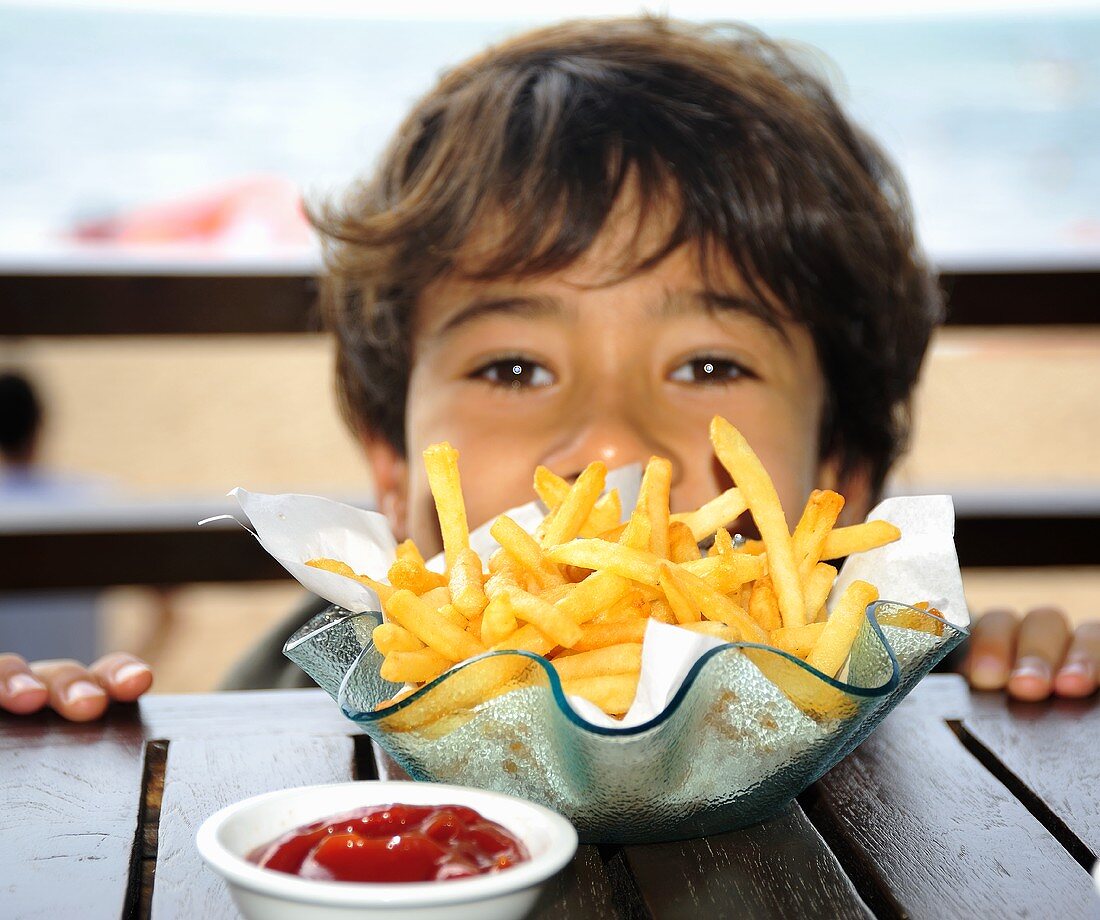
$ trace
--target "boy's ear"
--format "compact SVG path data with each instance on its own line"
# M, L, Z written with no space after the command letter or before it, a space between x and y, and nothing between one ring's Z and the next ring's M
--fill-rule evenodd
M370 431L360 430L358 437L372 472L377 496L378 510L386 516L398 541L406 539L407 521L408 465L404 455L385 438Z
M841 474L839 461L833 458L829 458L821 464L818 474L818 488L832 490L841 494L845 500L843 509L837 523L841 526L863 522L872 505L871 477L867 467L863 465Z

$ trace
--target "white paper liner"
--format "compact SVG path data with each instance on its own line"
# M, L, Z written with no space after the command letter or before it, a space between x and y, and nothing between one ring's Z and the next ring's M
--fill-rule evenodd
M395 555L396 541L384 516L313 496L255 494L239 488L228 494L237 498L261 545L308 590L351 612L377 611L381 608L374 593L352 579L306 565L311 558L333 558L347 563L357 572L384 582ZM954 542L954 510L950 495L890 497L872 509L866 520L884 520L897 525L903 534L897 542L850 557L842 567L829 600L829 608L851 582L860 579L878 586L880 599L909 604L927 600L954 626L967 627L969 619ZM723 644L722 640L651 620L646 627L638 688L634 702L622 720L610 717L589 701L578 697L568 698L576 713L594 726L623 728L647 722L665 709L695 662L710 649ZM607 487L620 489L625 518L636 502L642 468L636 464L609 472ZM534 531L546 511L537 501L504 512L530 533ZM470 544L484 560L499 546L489 533L490 522L470 532ZM441 553L426 563L434 571L443 571Z

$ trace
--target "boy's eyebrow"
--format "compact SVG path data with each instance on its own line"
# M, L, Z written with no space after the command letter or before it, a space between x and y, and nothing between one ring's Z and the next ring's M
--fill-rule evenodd
M766 305L755 298L710 290L694 291L686 296L672 292L663 300L657 311L658 315L669 316L701 309L710 312L728 311L744 314L761 321L780 335L785 341L789 342L789 337L779 311Z
M519 316L530 318L562 314L566 311L562 302L553 297L528 295L508 297L480 297L473 300L452 316L434 333L439 336L447 334L462 326L488 315L497 314Z

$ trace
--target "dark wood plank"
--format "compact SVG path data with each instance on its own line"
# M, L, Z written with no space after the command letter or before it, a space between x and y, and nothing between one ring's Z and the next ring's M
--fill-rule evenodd
M318 329L315 280L307 274L251 274L153 273L135 269L130 271L77 273L11 272L0 275L0 336L291 333ZM1095 324L1098 272L1085 270L946 271L940 278L948 299L947 324L989 326Z
M0 534L0 557L7 561L0 578L0 590L11 591L115 586L122 584L165 585L199 582L239 582L287 578L285 571L256 545L255 539L244 529L201 529L196 527L183 530ZM961 565L973 567L1100 565L1100 542L1092 538L1100 529L1100 518L1091 513L1078 516L1034 516L1024 515L957 517L955 539ZM54 560L67 560L60 568Z
M283 690L230 692L203 694L149 696L140 700L140 714L146 737L167 739L233 737L262 734L284 737L311 737L356 735L359 729L344 716L336 703L320 689L288 689Z
M798 805L793 803L784 814L768 821L734 832L681 842L625 847L624 854L647 909L654 917L731 916L750 918L866 918L872 916L838 861Z
M945 721L952 720L961 720L970 714L972 694L966 681L960 674L931 674L922 679L912 691L899 704L896 711L903 712L916 711L920 714Z
M125 909L141 799L143 741L140 728L132 718L95 725L65 725L55 718L36 720L52 728L13 740L14 728L25 723L13 717L0 718L0 836L0 918L120 917Z
M941 274L941 282L947 294L948 308L946 322L951 325L1006 326L1065 325L1091 325L1097 322L1097 291L1100 287L1100 272L1087 270L1035 271L970 271Z
M298 785L344 781L354 779L354 746L351 737L275 737L256 735L230 738L172 740L169 744L160 812L156 871L152 895L152 917L158 920L177 918L234 918L238 915L223 880L202 863L193 841L198 827L207 816L227 805L252 795Z
M1089 875L1012 794L967 751L946 723L909 705L892 714L866 742L830 772L802 799L811 819L832 847L870 907L877 913L917 917L1021 917L1096 918L1099 905Z
M1100 857L1100 700L1054 700L1041 703L1006 703L1000 694L975 694L971 715L961 722L966 745L1017 794L1021 794L1016 785L1021 783L1038 802L1032 807L1045 808L1087 848L1093 858Z
M120 335L294 333L318 329L315 310L316 286L312 278L302 275L262 275L144 274L133 272L126 274L0 274L0 301L5 305L0 314L0 335Z
M84 587L104 587L123 584L164 585L197 582L237 582L289 578L284 569L257 545L255 538L243 528L219 529L191 527L184 530L171 530L0 534L0 557L6 561L0 580L0 590L48 590Z
M531 914L531 918L541 918L545 920L589 920L593 918L614 918L630 916L628 912L615 902L614 889L609 873L597 847L593 846L580 846L572 862L548 884Z

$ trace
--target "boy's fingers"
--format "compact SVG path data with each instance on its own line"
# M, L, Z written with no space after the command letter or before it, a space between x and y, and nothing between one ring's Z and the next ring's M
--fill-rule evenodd
M26 661L18 655L8 653L0 654L0 707L12 713L21 715L34 712L42 708L48 700L48 690L45 684L33 675Z
M99 659L90 667L90 671L113 699L125 702L134 701L149 689L153 681L153 674L149 665L132 655L122 652L109 654Z
M49 660L32 663L31 668L34 675L48 687L50 705L63 717L72 721L86 721L99 718L108 706L108 695L93 674L82 665L72 660Z
M1052 692L1055 672L1062 665L1070 639L1070 629L1064 614L1055 608L1039 608L1028 613L1021 624L1017 638L1016 662L1007 684L1008 694L1018 699L1032 701L1046 699Z
M1055 692L1058 696L1077 698L1090 696L1097 690L1100 673L1100 622L1090 622L1079 627L1076 631L1061 667L1056 674L1054 685Z
M1000 690L1006 686L1015 657L1016 637L1019 623L1016 614L1009 610L998 609L987 612L975 623L971 634L969 655L964 670L972 686L981 690Z

